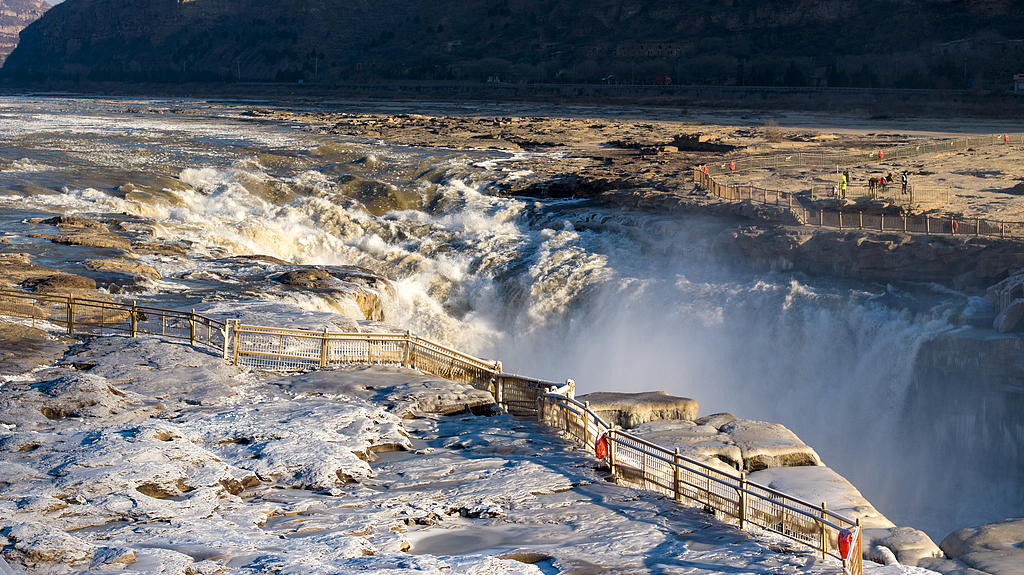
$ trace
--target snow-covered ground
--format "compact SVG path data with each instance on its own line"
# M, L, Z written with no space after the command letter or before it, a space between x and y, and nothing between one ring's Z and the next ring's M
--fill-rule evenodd
M616 573L838 573L838 563L771 534L739 530L695 508L681 506L668 499L610 483L600 461L536 422L462 406L480 404L481 391L406 369L354 366L337 370L287 375L245 372L204 351L153 337L111 337L89 340L59 365L8 378L0 392L0 547L10 566L32 574L71 573ZM925 572L912 566L868 567L874 575Z

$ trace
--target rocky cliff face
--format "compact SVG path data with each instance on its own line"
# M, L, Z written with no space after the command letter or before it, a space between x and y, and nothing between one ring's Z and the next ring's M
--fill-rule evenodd
M4 68L6 75L26 78L169 81L330 81L398 78L403 79L608 82L652 83L655 75L670 75L686 83L819 85L825 73L832 84L884 87L961 87L965 82L963 54L943 54L935 45L966 39L956 50L971 50L970 78L992 80L1024 70L1024 47L1005 41L1019 38L1024 12L1014 9L1015 0L693 0L686 2L648 2L640 0L497 0L417 2L413 0L327 0L316 2L293 0L70 0L55 7L38 24L27 29L21 45Z
M42 0L0 0L0 66L2 66L8 56L18 44L20 32L27 26L38 19L50 8L49 4Z

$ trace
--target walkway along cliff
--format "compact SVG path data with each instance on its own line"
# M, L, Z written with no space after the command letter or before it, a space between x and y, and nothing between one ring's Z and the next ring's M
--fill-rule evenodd
M825 504L816 505L747 480L745 473L728 473L632 435L603 420L588 404L575 400L575 383L569 380L561 384L501 372L501 364L469 356L409 333L331 333L242 325L237 322L215 320L195 313L86 299L31 294L12 290L0 290L0 313L63 326L69 334L124 335L153 334L189 342L208 349L237 364L264 370L305 370L350 363L400 365L490 391L500 407L518 416L535 416L606 460L617 483L657 492L706 509L722 520L736 521L740 528L755 527L776 533L812 548L823 558L837 559L846 575L863 575L863 549L861 523L828 510Z

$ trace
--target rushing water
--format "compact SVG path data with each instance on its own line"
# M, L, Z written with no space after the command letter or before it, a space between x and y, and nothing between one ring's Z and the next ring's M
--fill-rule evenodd
M392 279L398 292L386 309L388 322L479 356L503 360L505 370L555 380L573 378L581 392L662 390L698 399L702 415L728 410L742 417L783 423L818 451L825 462L850 480L895 523L925 529L936 541L954 529L1023 514L1020 412L986 409L970 400L999 401L999 391L968 395L953 416L940 403L920 400L949 382L928 381L917 361L920 345L953 327L948 318L974 301L938 286L896 286L777 273L760 274L717 255L716 243L731 223L712 219L614 211L582 201L539 201L489 196L486 183L507 175L508 153L415 148L317 134L239 114L244 108L227 103L0 98L0 228L11 241L2 251L29 252L36 262L88 275L79 261L109 255L89 248L58 248L29 234L53 231L28 221L54 212L118 219L161 242L186 247L191 257L140 256L165 276L132 298L182 306L204 300L288 299L307 309L345 311L351 306L324 296L284 291L257 277L271 265L229 259L232 255L266 254L297 264L364 266ZM992 443L989 430L1003 434L1002 442Z

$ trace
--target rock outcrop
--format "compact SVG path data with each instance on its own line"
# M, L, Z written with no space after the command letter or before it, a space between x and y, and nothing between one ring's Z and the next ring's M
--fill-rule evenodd
M996 575L1024 575L1024 519L1017 518L981 526L962 529L950 534L939 545L949 560L936 560L920 563L920 565L947 575L979 575L985 573Z
M737 419L733 414L723 413L700 418L695 421L682 419L667 421L650 421L634 428L630 432L650 441L669 448L679 447L681 454L718 467L722 462L726 465L725 469L732 474L741 471L751 472L769 468L789 466L820 466L822 462L814 450L805 444L793 433L780 424Z
M4 0L0 5L0 67L4 63L8 56L18 45L20 32L27 26L41 17L51 6L43 0Z
M272 277L272 279L284 285L324 294L342 300L353 300L363 318L375 321L384 321L385 298L395 296L395 288L389 280L367 269L354 266L330 266L328 267L310 267L291 270Z
M118 250L125 252L132 252L130 241L110 231L105 225L86 218L71 216L58 216L47 219L32 220L32 223L42 223L56 226L60 232L59 234L33 234L29 237L49 240L55 243Z
M663 420L686 420L691 421L697 417L698 405L694 399L671 396L662 391L637 393L598 392L576 397L580 402L589 402L590 409L607 422L614 424L626 429L630 429L647 422Z

